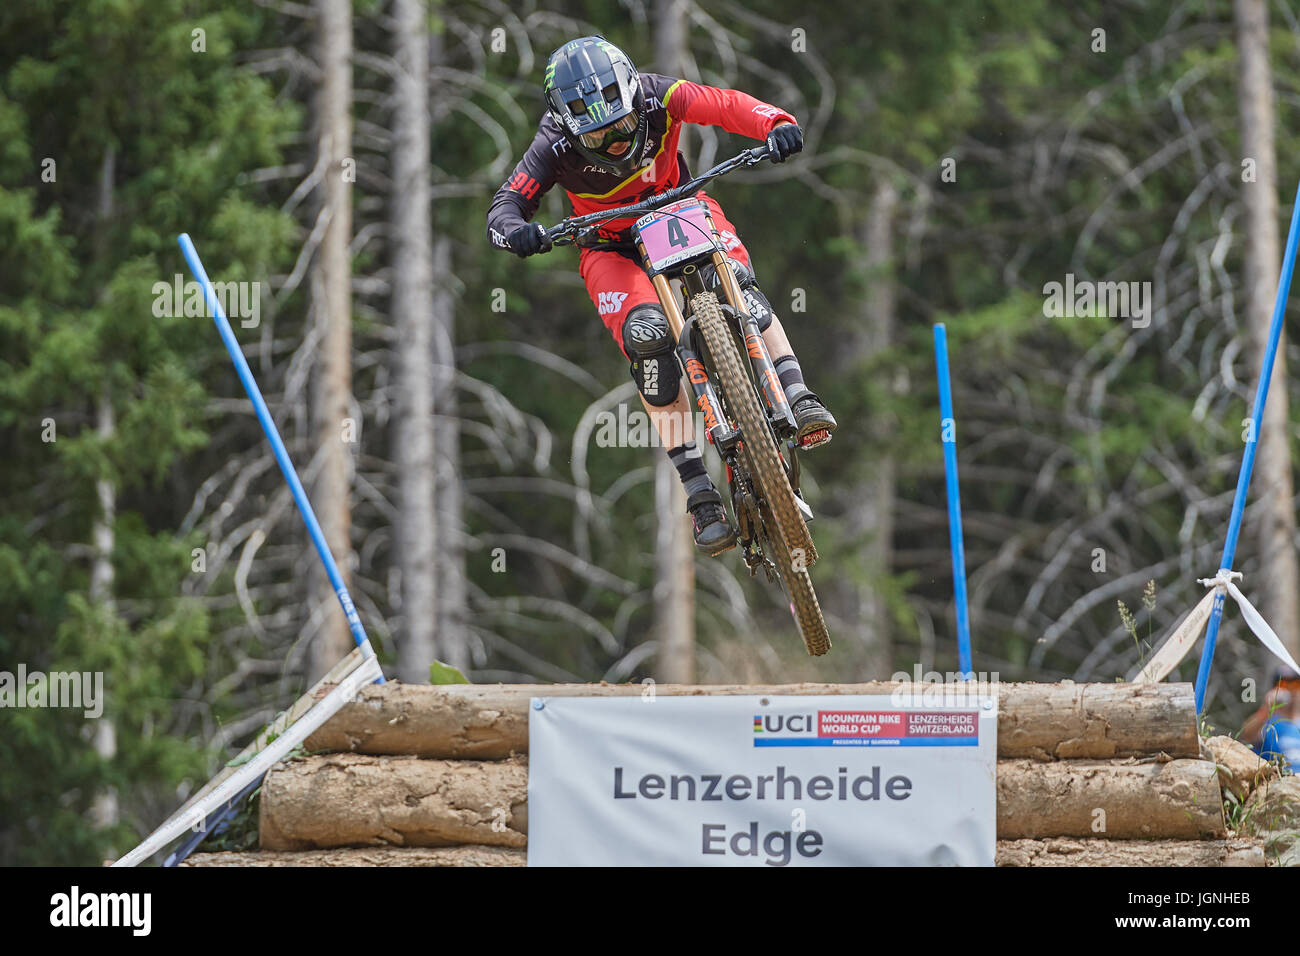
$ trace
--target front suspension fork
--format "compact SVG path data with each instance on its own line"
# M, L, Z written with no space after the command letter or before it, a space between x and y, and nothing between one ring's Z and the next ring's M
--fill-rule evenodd
M784 438L797 432L797 424L756 319L752 315L738 283L723 252L714 252L713 259L716 274L721 278L725 298L739 316L741 333L754 376L767 403L779 433L785 431Z
M689 384L693 393L696 407L703 413L705 430L714 446L726 457L734 450L739 438L739 432L731 428L726 418L720 412L720 405L704 364L693 347L695 318L693 316L685 322L677 350Z

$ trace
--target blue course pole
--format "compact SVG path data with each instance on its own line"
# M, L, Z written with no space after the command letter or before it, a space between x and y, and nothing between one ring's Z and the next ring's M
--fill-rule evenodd
M941 437L944 454L956 614L960 668L965 680L973 678L971 657L964 554L956 452L955 423L953 413L945 326L941 323L933 326L941 413Z
M1266 349L1246 438L1244 456L1237 483L1227 536L1220 566L1221 570L1231 570L1233 564L1256 453L1258 431L1262 424L1273 367L1282 332L1297 251L1297 240L1300 235L1300 188L1298 188L1289 231ZM1206 640L1198 669L1195 690L1195 700L1198 714L1203 713L1206 692L1226 596L1224 590L1218 590L1213 602L1207 627Z
M206 303L246 392L252 402L258 419L271 445L274 454L340 603L355 641L365 657L374 657L373 650L307 496L257 384L192 242L188 234L180 234L178 242L192 274L202 287ZM382 675L377 682L384 682Z

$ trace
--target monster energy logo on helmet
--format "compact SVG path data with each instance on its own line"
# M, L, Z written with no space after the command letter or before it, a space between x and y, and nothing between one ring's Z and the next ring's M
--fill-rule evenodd
M547 62L543 92L548 111L579 153L590 161L619 175L629 175L639 168L649 138L644 98L638 73L626 54L601 36L589 36L570 41L552 53Z

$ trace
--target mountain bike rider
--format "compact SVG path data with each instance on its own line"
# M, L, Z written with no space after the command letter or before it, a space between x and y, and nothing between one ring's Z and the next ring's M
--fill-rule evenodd
M531 223L543 195L557 183L565 190L577 216L634 203L672 188L691 177L677 146L682 123L719 126L733 133L765 141L776 162L802 150L802 132L791 114L739 91L719 89L656 74L640 74L622 51L597 35L567 42L547 59L543 93L547 111L531 144L505 184L495 193L487 215L488 238L495 247L526 257L551 248L542 225ZM690 406L667 321L654 290L629 242L625 248L581 249L579 271L599 315L626 356L644 405L684 485L696 546L714 556L734 546L737 536L695 444L690 438ZM748 305L761 330L797 422L800 444L807 448L826 441L837 425L834 418L805 383L798 361L780 323L755 280L749 254L716 201L701 191L735 268ZM633 218L608 221L599 231L600 238L628 242ZM705 276L723 299L716 273Z

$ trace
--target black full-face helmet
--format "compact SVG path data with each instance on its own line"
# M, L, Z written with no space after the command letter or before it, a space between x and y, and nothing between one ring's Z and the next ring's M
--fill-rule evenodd
M644 100L637 71L626 54L601 36L587 36L570 41L552 53L547 62L543 91L548 111L580 154L592 162L620 175L631 175L640 166L647 139L648 127Z

